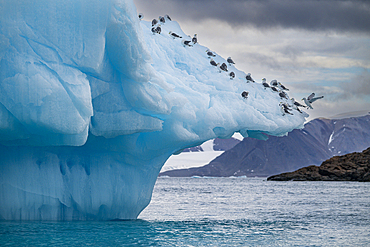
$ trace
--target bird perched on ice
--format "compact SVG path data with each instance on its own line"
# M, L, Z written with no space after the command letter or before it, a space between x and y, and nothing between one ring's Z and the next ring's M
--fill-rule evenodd
M192 47L192 42L188 40L183 39L181 42L183 44L184 48L185 46Z
M278 83L277 87L281 89L282 90L290 91L289 90L289 89L284 86L284 85L279 82Z
M216 55L212 52L208 50L206 50L206 52L208 56L208 58L215 57Z
M306 108L307 107L303 105L296 101L295 100L294 98L291 98L291 101L294 106L298 107L302 107Z
M235 73L233 72L231 72L229 73L230 79L234 79L235 77Z
M172 21L172 20L168 14L167 14L164 16L167 20Z
M245 91L243 91L241 95L243 98L247 99L249 92Z
M276 87L278 86L278 84L277 80L272 80L270 83L271 86Z
M279 107L280 105L280 109L284 117L285 113L286 114L294 115L290 112L288 111L291 110L287 105L281 102L280 101Z
M211 57L210 63L212 66L216 66L216 68L219 64L220 63L216 63Z
M224 63L221 64L219 69L223 71L228 72L227 65Z
M173 39L177 38L181 38L183 37L179 35L171 31L170 30L169 34Z
M300 103L295 101L294 98L291 98L291 103L293 104L288 106L290 106L294 109L301 113L303 112L298 108L300 107L304 107L304 108L306 107L300 104Z
M262 81L262 85L263 85L265 90L267 90L265 89L270 87L266 81L266 78L263 78Z
M313 109L312 105L310 105L314 102L319 99L324 98L324 96L315 97L315 93L311 93L307 98L308 99L304 98L302 99L309 108Z
M159 24L157 27L152 27L151 31L152 31L153 34L157 34L156 33L160 34L161 32L161 28Z
M279 96L282 98L288 99L288 98L287 94L283 91L280 90L279 92Z
M161 24L164 24L166 21L164 17L160 16L159 15L159 20Z
M160 23L162 24L166 23L166 19L162 16L161 16L158 18Z
M157 19L153 19L152 22L152 26L155 26L158 22L158 20Z
M272 86L271 87L272 91L277 92L278 92L278 89L276 87Z
M228 56L227 61L229 64L230 67L232 64L236 64L235 63L231 58L230 56L229 58Z
M157 27L152 27L151 30L153 35L157 33L156 28Z
M142 13L139 13L138 16L139 19L142 20L144 16Z
M193 38L192 39L192 43L195 44L197 43L197 34L194 34Z
M252 73L248 73L246 76L247 83L248 82L256 82L252 79L251 74Z

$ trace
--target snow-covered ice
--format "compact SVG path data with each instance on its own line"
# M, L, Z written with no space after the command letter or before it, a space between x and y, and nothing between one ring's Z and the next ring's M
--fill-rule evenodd
M225 151L203 151L205 152L199 151L201 152L184 152L177 155L172 155L166 162L162 168L160 172L164 172L169 170L182 169L186 169L196 167L201 167L208 164L214 159L223 153Z
M166 160L174 153L180 153L182 149L200 144L210 139L231 137L235 131L246 137L264 138L263 133L280 136L296 128L302 128L307 114L301 114L294 110L292 115L282 116L279 106L281 98L270 90L264 90L259 82L246 84L245 73L230 65L228 69L237 75L232 81L227 74L210 65L206 52L207 48L201 45L201 34L197 34L199 43L191 47L184 47L180 39L169 37L169 30L190 39L181 29L177 21L167 22L161 26L162 33L153 35L150 22L139 20L133 0L75 0L57 1L18 0L14 1L3 1L0 8L0 145L0 219L13 220L41 220L133 219L150 203L152 190L158 174ZM217 56L213 59L218 63L226 62L224 58ZM241 97L242 91L249 91L248 100Z

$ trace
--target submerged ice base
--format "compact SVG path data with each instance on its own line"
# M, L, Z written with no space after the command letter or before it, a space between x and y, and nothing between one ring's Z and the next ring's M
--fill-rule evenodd
M0 161L1 195L0 211L2 220L100 220L123 219L135 219L139 214L150 202L152 190L160 168L169 155L159 156L149 162L122 152L109 152L101 148L97 148L97 143L89 140L86 146L80 147L52 147L48 148L36 147L1 147L3 157Z
M134 219L148 205L156 178L165 161L174 153L178 153L185 148L198 145L210 139L231 137L235 131L246 137L265 138L265 134L281 136L296 128L302 128L307 114L293 110L293 115L281 115L279 103L284 100L271 90L265 90L260 83L246 83L244 72L237 69L232 65L227 68L236 74L232 81L228 74L210 65L206 52L207 48L198 43L191 47L184 47L181 40L170 37L169 30L189 39L176 21L168 21L161 26L163 33L153 35L150 22L139 20L132 0L96 0L38 1L20 0L15 3L6 0L0 8L0 104L0 220L85 220ZM217 55L214 60L219 63L227 62ZM249 92L248 98L244 99L241 94L244 90Z

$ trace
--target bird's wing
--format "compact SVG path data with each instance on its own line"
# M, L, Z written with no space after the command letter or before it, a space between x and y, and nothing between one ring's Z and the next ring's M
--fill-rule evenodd
M309 101L304 98L305 99L303 99L305 103L307 106L308 107L312 109L313 109L313 108Z
M325 96L321 96L319 97L313 98L308 101L311 103L312 103L317 100L322 98Z
M315 93L311 93L307 98L308 102L309 101L315 96Z

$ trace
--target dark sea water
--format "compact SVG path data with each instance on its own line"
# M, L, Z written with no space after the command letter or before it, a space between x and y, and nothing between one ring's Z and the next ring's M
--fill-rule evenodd
M370 183L346 182L274 182L259 178L159 178L155 187L151 204L141 214L136 221L84 222L0 222L0 246L370 246Z

